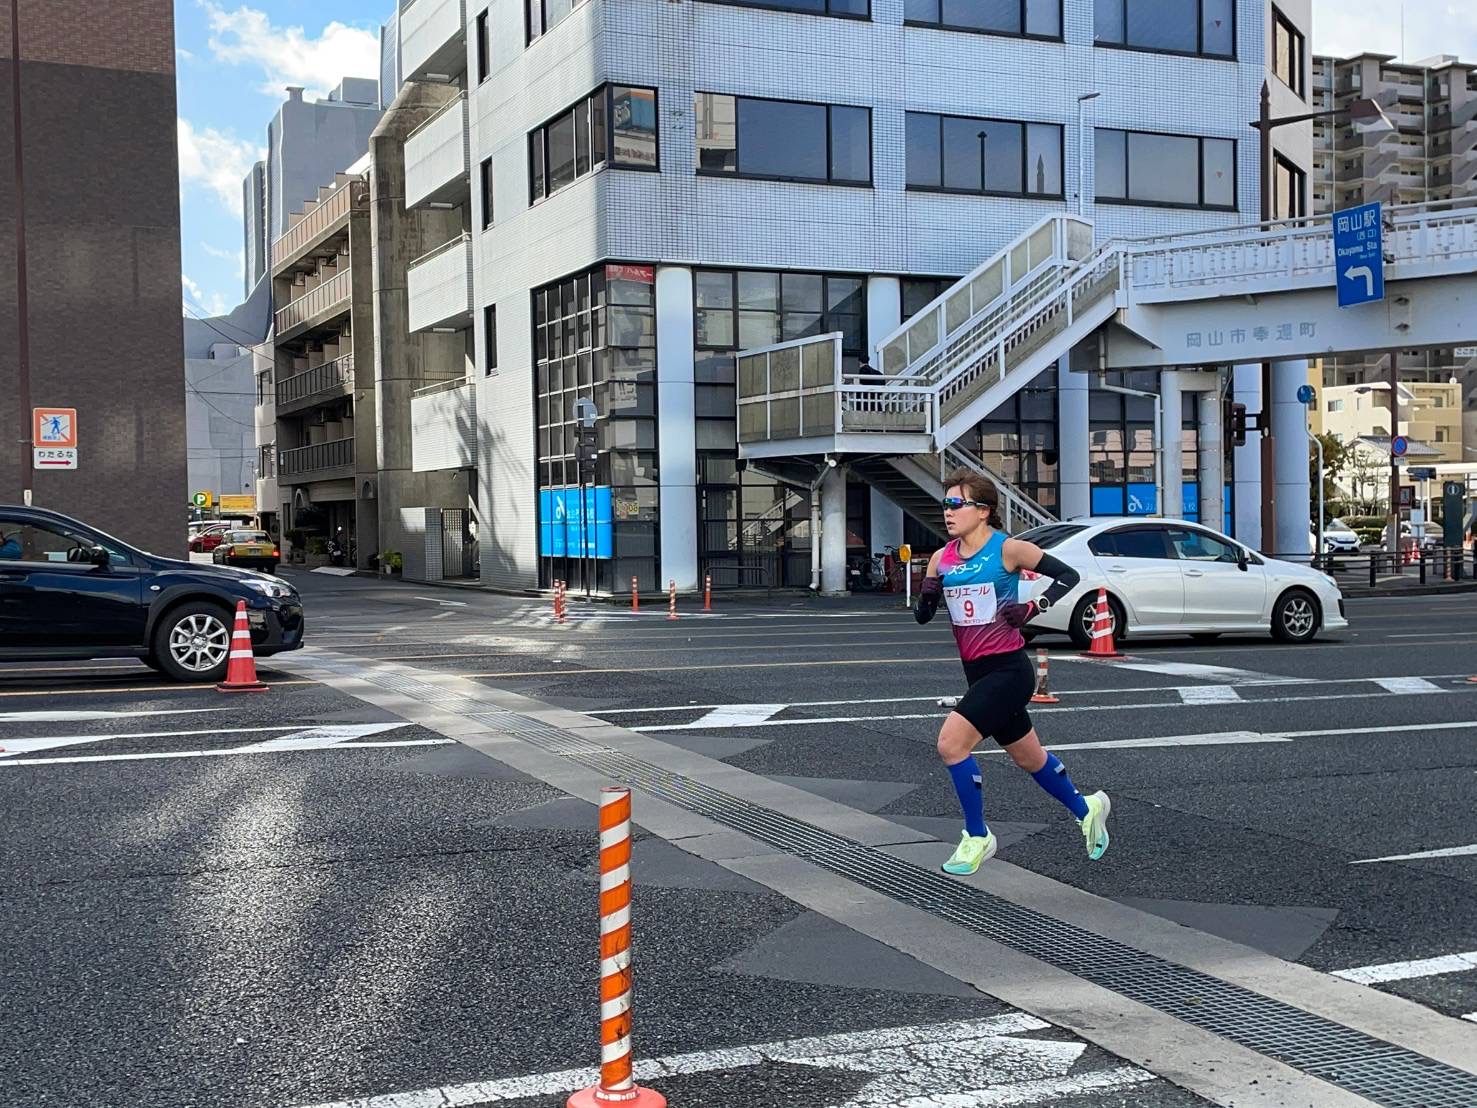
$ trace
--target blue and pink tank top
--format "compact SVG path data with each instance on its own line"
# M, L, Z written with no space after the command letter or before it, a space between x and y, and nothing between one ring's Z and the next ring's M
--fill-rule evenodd
M941 554L938 566L944 597L962 660L969 661L1022 649L1026 643L1019 630L997 618L998 606L1019 600L1020 574L1006 571L1003 562L1003 549L1006 537L1002 532L995 532L982 549L966 560L961 556L959 539L950 541Z

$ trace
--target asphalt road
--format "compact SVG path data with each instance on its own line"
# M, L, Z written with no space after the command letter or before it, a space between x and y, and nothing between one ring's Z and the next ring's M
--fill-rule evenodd
M942 697L962 690L947 625L918 628L895 600L741 602L720 596L713 614L574 605L570 625L555 627L546 602L302 573L311 648L262 668L272 692L243 698L168 684L132 663L20 663L0 669L0 927L8 949L0 971L0 1104L296 1107L401 1093L404 1108L448 1102L427 1090L462 1087L449 1102L554 1108L596 1057L594 812L587 802L321 680L312 658L332 655L526 695L934 837L940 861L960 826L953 795L933 748ZM1477 683L1477 596L1351 600L1351 630L1296 648L1255 637L1132 644L1121 663L1081 661L1063 642L1051 645L1051 686L1061 703L1036 709L1037 726L1083 787L1113 795L1113 849L1094 864L1062 810L997 752L982 752L987 814L1002 837L1001 861L1196 930L1410 999L1443 1016L1477 1018ZM1049 1021L1041 1021L767 886L643 831L636 853L638 1054L676 1074L649 1078L674 1104L882 1108L952 1091L958 1104L1191 1105L1203 1099Z

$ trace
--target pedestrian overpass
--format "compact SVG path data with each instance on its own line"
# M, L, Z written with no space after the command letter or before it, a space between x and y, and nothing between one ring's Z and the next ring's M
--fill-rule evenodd
M1384 210L1385 300L1355 308L1337 307L1332 215L1193 233L1095 244L1092 223L1061 214L1043 220L950 288L878 344L872 374L845 373L839 332L743 351L738 356L738 433L740 458L787 481L809 485L833 526L822 526L828 582L844 580L844 467L874 485L921 519L936 519L942 472L962 463L988 475L1001 490L1006 526L1014 531L1054 517L965 451L959 443L972 428L1080 344L1094 339L1097 354L1084 369L1106 371L1217 368L1267 361L1292 365L1306 382L1305 360L1334 354L1469 345L1477 341L1477 203L1392 207ZM1296 436L1278 469L1305 457L1303 413L1297 406ZM1296 406L1291 378L1284 373L1267 408Z

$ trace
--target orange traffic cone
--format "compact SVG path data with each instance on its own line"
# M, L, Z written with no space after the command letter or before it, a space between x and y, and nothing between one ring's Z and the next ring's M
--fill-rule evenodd
M238 601L227 672L225 681L217 685L218 690L224 692L267 692L269 687L259 681L255 667L245 601Z
M1113 619L1109 608L1105 589L1100 588L1098 592L1093 629L1091 633L1091 649L1083 657L1108 659L1124 657L1115 647L1113 633Z
M1030 702L1041 704L1053 704L1060 703L1060 699L1049 692L1048 681L1048 658L1046 649L1037 649L1037 685Z

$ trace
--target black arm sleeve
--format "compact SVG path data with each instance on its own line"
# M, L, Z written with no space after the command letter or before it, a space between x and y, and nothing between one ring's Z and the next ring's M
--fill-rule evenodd
M1043 606L1053 605L1066 596L1080 581L1080 575L1075 569L1048 553L1044 553L1034 571L1052 579L1052 583L1041 599L1047 603Z
M923 582L914 609L915 620L920 624L927 624L935 615L942 596L941 580L937 577L926 577Z

